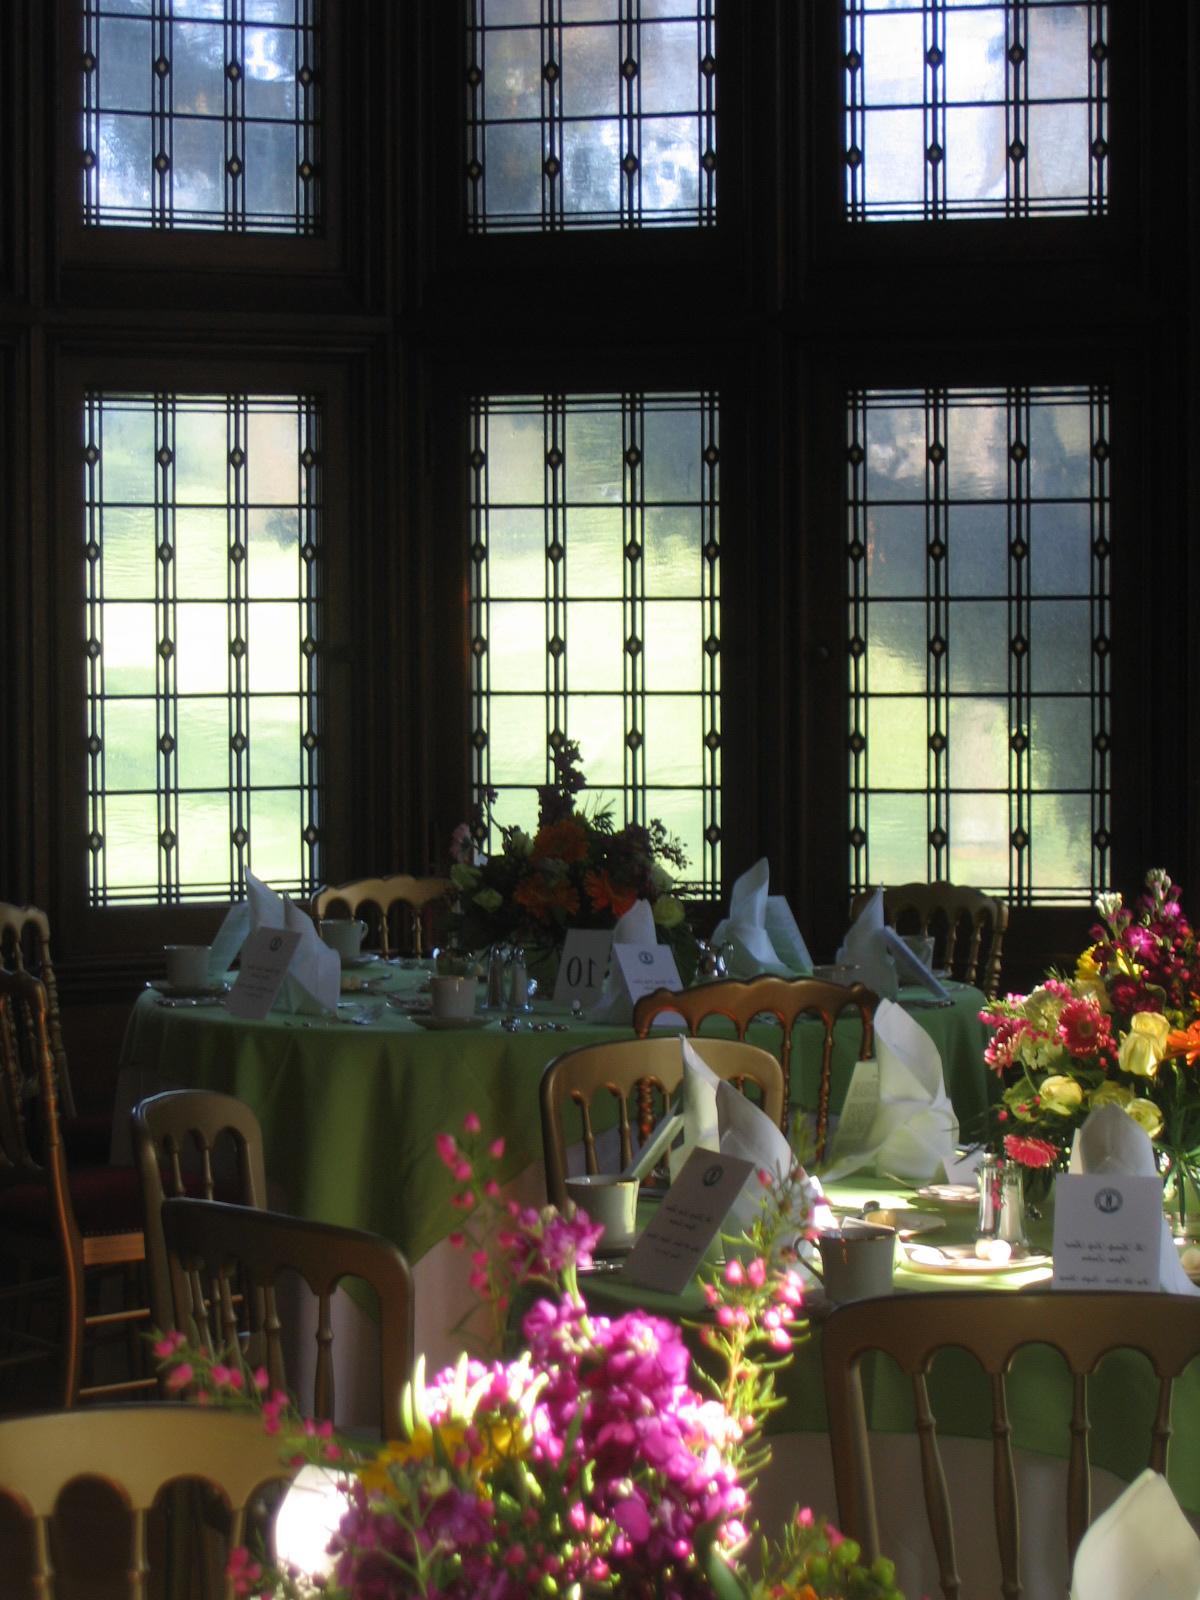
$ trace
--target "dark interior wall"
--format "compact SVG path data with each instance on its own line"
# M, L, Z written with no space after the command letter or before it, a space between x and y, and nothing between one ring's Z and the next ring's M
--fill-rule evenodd
M78 789L81 670L76 397L92 381L223 382L302 374L334 399L326 531L332 554L327 670L332 706L327 875L435 866L468 801L463 397L480 387L713 385L722 393L726 871L730 878L765 848L820 957L836 939L849 897L845 836L845 650L838 397L854 382L998 381L1093 374L1111 381L1123 425L1114 450L1114 880L1131 891L1148 865L1166 864L1200 907L1199 764L1191 638L1198 475L1197 194L1200 9L1186 0L1111 0L1113 208L1105 222L965 223L849 229L838 220L836 10L832 0L729 0L721 6L721 224L709 233L467 238L461 224L460 7L445 0L327 0L330 52L325 91L327 234L300 242L84 229L78 224L78 24L73 0L10 0L0 11L0 515L3 538L0 895L51 911L71 1053L111 1062L120 1012L152 971L163 937L208 936L220 909L88 911L83 890L85 819ZM1087 913L1015 908L1008 979L1019 984L1082 940Z

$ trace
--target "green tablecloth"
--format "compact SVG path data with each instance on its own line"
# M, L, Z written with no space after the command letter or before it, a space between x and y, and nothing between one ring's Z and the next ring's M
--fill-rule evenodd
M289 1209L302 1216L370 1229L393 1239L413 1262L456 1227L449 1179L433 1148L436 1132L459 1129L466 1111L476 1110L489 1139L503 1133L508 1144L498 1175L505 1181L542 1158L537 1089L545 1064L567 1048L632 1035L631 1031L571 1022L567 1031L506 1033L497 1021L474 1031L427 1032L373 995L360 1002L382 1013L367 1026L274 1013L262 1022L238 1021L220 1007L167 1008L148 990L134 1007L123 1046L122 1075L131 1100L164 1087L203 1087L234 1094L252 1106L262 1124L268 1176L284 1188ZM986 1096L978 990L963 989L950 1008L913 1011L941 1049L949 1094L963 1123ZM793 1038L793 1078L801 1103L815 1104L821 1033L819 1023L798 1024ZM848 1021L839 1027L831 1106L839 1108L858 1045L858 1023ZM419 975L391 970L385 981L391 987L413 986ZM778 1038L778 1028L756 1026L751 1037L769 1048ZM536 1016L563 1018L547 1007Z
M1151 1427L1158 1401L1158 1385L1145 1358L1133 1351L1114 1351L1089 1381L1092 1463L1130 1481L1148 1463ZM1069 1452L1072 1381L1059 1355L1047 1346L1031 1345L1018 1353L1009 1385L1009 1408L1016 1447L1061 1457ZM941 1432L967 1438L990 1439L990 1393L986 1377L968 1353L952 1348L937 1355L930 1381L932 1407ZM781 1431L827 1431L821 1356L821 1327L826 1309L818 1286L812 1297L810 1333L778 1383L788 1402L774 1421ZM1168 1477L1179 1501L1190 1513L1200 1511L1200 1388L1200 1354L1175 1387ZM912 1205L943 1218L946 1228L926 1236L930 1243L964 1243L974 1238L975 1211L909 1198L911 1191L878 1179L832 1184L829 1197L836 1208L856 1211L870 1198L903 1208ZM915 1434L912 1387L888 1358L878 1354L862 1362L863 1385L868 1427L877 1432ZM614 1315L634 1305L666 1316L704 1318L704 1303L697 1287L676 1298L626 1286L614 1277L587 1278L588 1296L598 1309ZM992 1274L925 1274L899 1266L894 1278L897 1292L926 1293L967 1287L1008 1293L1048 1283L1049 1267ZM1031 1234L1033 1246L1049 1248L1051 1224L1045 1222Z

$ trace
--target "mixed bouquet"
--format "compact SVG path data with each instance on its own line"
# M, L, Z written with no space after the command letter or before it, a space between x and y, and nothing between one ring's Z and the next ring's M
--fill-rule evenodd
M610 804L587 809L576 799L586 787L577 743L567 740L554 756L555 780L539 789L538 827L532 836L515 825L500 828L501 851L476 860L477 832L461 823L451 840L452 932L460 948L476 951L497 943L518 943L535 954L559 950L569 928L608 929L640 899L650 903L660 941L694 950L682 902L673 892L674 880L668 868L681 869L687 864L681 845L658 820L616 828Z
M802 1331L800 1278L783 1230L795 1233L792 1187L765 1178L762 1216L742 1242L747 1254L713 1270L704 1287L713 1317L695 1330L706 1359L693 1365L679 1325L637 1310L612 1319L589 1311L578 1285L602 1231L582 1214L502 1205L477 1117L470 1115L460 1136L441 1135L438 1151L453 1177L465 1226L455 1242L470 1257L474 1284L493 1299L500 1329L510 1295L536 1284L552 1293L533 1302L522 1319L523 1349L512 1359L468 1359L427 1381L420 1366L405 1396L405 1437L374 1447L335 1437L329 1425L304 1422L262 1371L249 1371L236 1353L190 1350L175 1333L155 1345L169 1387L201 1401L258 1408L291 1463L320 1463L337 1476L342 1500L335 1531L315 1573L270 1566L243 1547L233 1552L228 1569L237 1594L273 1600L409 1600L525 1600L534 1595L660 1597L669 1600L809 1600L822 1596L898 1600L891 1563L861 1564L858 1547L809 1511L797 1512L781 1540L758 1550L753 1577L742 1563L754 1531L749 1498L754 1475L768 1455L760 1434L763 1418L780 1402L772 1381Z
M1076 1131L1095 1107L1115 1103L1142 1126L1154 1144L1163 1176L1193 1173L1200 1145L1200 956L1194 935L1180 904L1180 890L1162 870L1148 872L1145 891L1131 909L1118 893L1101 897L1097 907L1100 918L1071 978L1052 974L1028 996L1013 995L990 1004L980 1015L993 1032L984 1057L1002 1081L1002 1093L991 1109L991 1147L1030 1169L1065 1170Z

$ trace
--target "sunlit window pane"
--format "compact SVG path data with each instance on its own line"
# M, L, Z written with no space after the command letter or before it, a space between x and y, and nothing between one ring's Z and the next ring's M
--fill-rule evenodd
M606 4L582 5L575 0L546 0L538 6L507 0L466 0L471 56L467 72L467 208L470 227L477 232L713 225L716 219L716 53L715 0L679 0L653 5L646 0L609 0Z
M650 395L591 397L491 397L474 402L470 459L473 699L471 738L476 799L495 793L482 845L494 849L500 825L534 826L537 788L552 774L552 751L564 738L578 742L591 791L612 800L618 824L658 817L681 837L689 859L688 887L711 896L720 891L721 781L718 418L714 395Z
M978 0L947 6L944 0L843 0L845 215L859 221L943 219L961 217L1099 216L1108 206L1108 21L1106 0Z
M89 225L311 234L320 228L318 0L217 0L199 9L174 0L83 0L81 149L84 219Z
M223 397L103 393L87 397L83 422L90 899L93 904L223 899L240 894L247 867L293 894L310 892L319 878L317 649L320 633L315 567L320 541L319 414L308 397Z
M866 391L851 397L848 420L850 859L853 884L943 879L972 884L1020 904L1085 902L1108 881L1110 837L1110 568L1108 399L1101 389Z

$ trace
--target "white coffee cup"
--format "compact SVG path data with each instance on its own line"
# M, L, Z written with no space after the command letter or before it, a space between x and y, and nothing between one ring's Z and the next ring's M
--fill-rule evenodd
M821 1258L820 1272L828 1301L838 1303L892 1294L895 1259L896 1233L893 1229L851 1221L842 1230L822 1232L817 1240Z
M432 976L430 983L431 1004L434 1017L446 1019L461 1019L474 1015L477 985L474 976Z
M359 920L346 918L321 920L319 930L322 940L337 952L343 961L356 959L359 955L363 938L366 932L366 924Z
M595 1174L566 1178L565 1185L568 1197L595 1222L603 1224L604 1232L600 1245L600 1249L618 1249L630 1246L635 1240L637 1229L636 1213L639 1182L607 1174Z
M168 944L164 946L167 981L175 988L200 989L206 987L210 981L209 973L210 945L194 945Z

